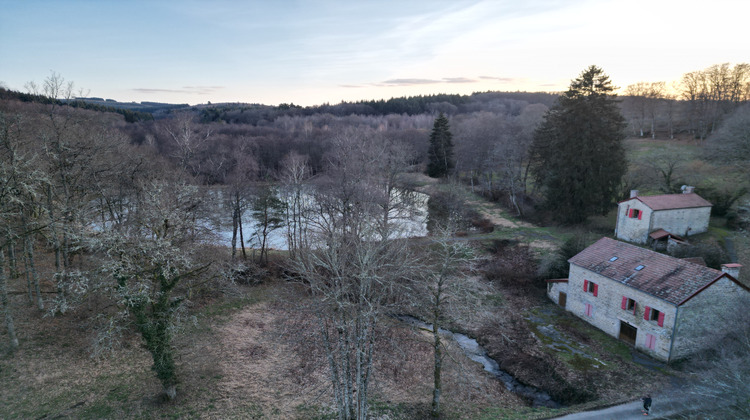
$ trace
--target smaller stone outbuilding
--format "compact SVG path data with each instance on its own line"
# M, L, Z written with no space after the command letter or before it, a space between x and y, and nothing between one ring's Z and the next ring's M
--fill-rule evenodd
M737 281L740 264L726 264L721 271L609 238L603 238L569 260L570 264L569 279L548 280L548 296L569 311L605 332L626 342L657 359L668 361L679 359L711 346L737 323L744 313L744 305L750 304L750 290Z
M679 238L706 232L708 228L712 204L695 193L693 187L686 186L681 194L672 194L649 196L639 196L637 190L631 191L631 197L619 203L615 232L615 236L619 239L640 244L646 244L650 241L668 238Z

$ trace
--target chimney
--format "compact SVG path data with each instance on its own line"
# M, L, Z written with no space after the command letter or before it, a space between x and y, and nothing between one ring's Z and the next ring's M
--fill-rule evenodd
M685 186L683 190L683 194L689 194L694 193L695 186Z
M631 190L630 193L630 198L634 198L638 196L639 191L637 190Z
M728 274L734 278L737 279L739 278L740 268L741 270L742 265L737 263L726 263L728 264L723 264L721 265L721 269L723 272Z

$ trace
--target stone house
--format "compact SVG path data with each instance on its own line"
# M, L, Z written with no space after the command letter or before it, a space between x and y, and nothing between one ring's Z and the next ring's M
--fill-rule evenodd
M683 194L671 194L651 196L639 196L637 190L631 191L631 197L618 203L618 209L615 236L619 239L635 243L645 244L652 240L686 237L707 231L709 222L712 204L694 192L694 187L688 186L683 189Z
M744 312L741 305L750 303L750 289L738 282L740 264L725 264L720 271L692 262L672 257L609 238L603 238L570 259L569 279L548 280L548 296L567 310L607 333L632 345L655 358L667 362L684 357L711 346L737 322L736 317Z

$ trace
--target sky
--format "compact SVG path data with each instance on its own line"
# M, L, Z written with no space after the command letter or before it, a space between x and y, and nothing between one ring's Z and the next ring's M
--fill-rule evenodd
M676 81L686 72L704 69L714 64L750 62L750 45L747 24L750 2L743 0L354 0L344 1L322 0L214 0L210 1L170 0L0 0L0 86L21 91L29 81L40 83L54 73L75 84L76 93L128 102L147 101L190 104L231 102L308 105L442 93L468 94L479 91L562 91L590 64L600 66L620 88L637 82Z

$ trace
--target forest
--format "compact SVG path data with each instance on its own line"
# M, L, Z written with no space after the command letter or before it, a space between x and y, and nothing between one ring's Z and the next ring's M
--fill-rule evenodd
M612 235L615 204L635 189L652 194L675 193L688 184L713 204L711 228L682 257L702 257L710 267L733 260L750 267L750 164L750 64L720 64L686 73L679 82L640 82L618 91L595 65L584 71L567 92L479 92L469 95L441 94L314 106L243 104L174 105L147 103L125 105L109 99L76 97L75 85L56 73L21 93L0 88L0 297L4 319L0 337L0 418L242 417L247 418L545 418L622 402L639 394L625 385L650 378L654 391L674 378L686 379L684 391L720 396L726 415L747 415L749 369L737 369L734 382L723 379L727 365L750 366L741 335L718 352L654 372L633 364L629 349L559 312L544 298L545 279L567 276L567 259L603 235ZM536 403L483 373L441 332L443 328L475 338L504 370L551 402ZM538 329L555 318L572 341L583 342L599 356L562 356L549 351ZM559 115L584 115L607 123L588 133ZM590 179L578 181L590 162L606 161L605 170ZM398 320L405 315L425 322L420 331ZM584 109L579 98L595 96L595 105ZM575 143L564 143L559 133L571 133ZM750 285L747 269L739 280Z

